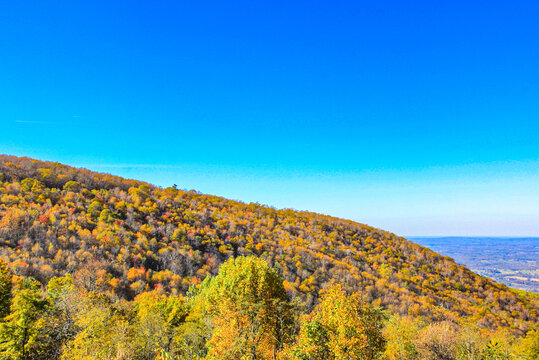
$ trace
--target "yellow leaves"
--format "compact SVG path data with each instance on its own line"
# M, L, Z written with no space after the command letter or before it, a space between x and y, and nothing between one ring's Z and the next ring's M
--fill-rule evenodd
M382 264L377 270L380 275L382 278L387 279L391 276L393 272L391 268L388 264Z
M21 209L17 208L9 208L7 211L0 213L1 216L0 221L0 231L6 232L11 231L21 231L27 219L27 213Z
M126 201L122 200L115 203L114 208L119 211L123 211L127 209L128 205L128 203Z
M413 359L417 356L414 343L418 336L420 328L419 323L407 317L402 317L398 315L393 315L388 322L384 330L384 335L387 340L387 344L385 354L388 359Z
M41 168L36 170L39 175L41 179L48 180L54 177L56 177L51 169L47 169Z
M196 273L198 277L202 279L206 278L209 274L207 270L208 269L200 268Z
M277 340L282 335L279 321L288 321L288 315L286 307L286 294L281 280L278 276L263 260L253 257L240 257L235 259L231 258L221 266L218 277L204 281L197 303L197 311L214 315L213 322L215 329L208 344L208 359L236 359L252 355L261 359L270 359L278 345Z
M83 298L81 309L76 315L75 322L80 330L71 341L69 341L63 349L61 360L72 360L79 359L83 360L106 359L128 359L132 357L130 337L129 324L121 315L116 312L108 301L97 296Z
M477 304L492 309L492 318L486 323L524 328L537 320L536 307L527 297L501 291L488 280L478 277L449 260L395 236L354 222L323 215L291 210L278 210L257 204L245 204L192 191L186 192L172 188L160 189L135 181L49 163L6 157L18 169L3 167L4 181L0 183L0 240L11 245L5 248L5 258L23 260L29 266L20 273L41 272L41 265L47 264L60 272L69 269L75 271L92 262L107 263L127 285L140 280L145 284L163 283L162 292L180 292L210 274L214 274L221 263L232 255L256 254L268 259L285 281L286 291L299 294L303 300L316 301L316 291L332 280L346 284L347 290L362 291L369 303L377 299L391 312L406 312L408 303L421 302L422 310L416 312L434 317L432 308L442 303L461 313L473 314ZM157 271L152 274L126 281L129 269L143 264ZM130 292L121 285L112 294L121 297ZM171 277L161 272L167 269L178 275ZM43 223L39 223L39 215L43 215ZM487 313L478 315L477 322ZM14 179L22 179L23 186Z
M300 354L300 358L319 359L376 359L384 347L384 340L381 332L382 318L380 313L362 303L358 294L347 295L342 291L340 286L332 286L322 296L321 301L315 308L309 317L303 319L296 351Z
M227 245L220 245L218 249L221 254L226 255L230 253L229 248Z
M144 224L140 226L139 231L141 233L146 235L150 235L152 231L152 229L149 224Z
M0 199L1 203L8 205L15 205L19 203L19 197L18 197L14 195L4 194Z
M138 280L137 281L131 284L130 285L129 287L137 294L139 294L143 292L149 288L147 286L144 281Z
M20 183L22 189L28 192L38 193L39 192L45 189L45 188L44 184L40 181L32 178L25 178L27 179L23 179Z

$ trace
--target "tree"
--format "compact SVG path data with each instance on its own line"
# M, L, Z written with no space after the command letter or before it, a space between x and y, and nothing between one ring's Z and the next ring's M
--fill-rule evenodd
M143 359L153 359L161 352L173 354L175 350L173 344L177 329L184 321L187 314L187 310L182 296L173 296L159 295L157 291L153 291L138 295L135 299L135 342L138 352Z
M217 276L204 282L197 297L198 305L194 310L202 314L206 312L212 315L214 329L208 344L208 354L207 359L274 359L287 341L292 321L292 314L282 280L277 274L264 260L253 257L239 257L230 259L222 265Z
M0 260L0 321L9 315L12 295L11 293L12 289L12 276L11 272L6 263L2 260Z
M322 295L321 300L309 317L304 317L296 347L292 352L297 359L377 359L385 348L385 340L382 333L383 320L384 316L381 310L364 304L358 292L348 296L341 288L339 284L331 287Z
M521 358L530 360L535 359L539 359L539 330L537 327L531 329L527 332L525 337L521 340L517 350Z
M385 353L388 359L401 360L414 360L419 359L419 355L416 349L414 342L418 335L420 328L418 322L408 318L402 317L398 315L394 315L388 321L384 330L384 335L387 341L387 345Z
M0 359L24 360L31 359L35 359L40 352L40 343L36 341L40 333L43 329L43 324L42 317L46 309L48 302L39 292L38 283L32 279L25 279L20 289L15 292L11 306L11 313L5 318L5 322L0 323Z
M68 274L66 276L52 278L47 285L47 297L49 302L46 313L43 317L43 327L36 341L41 344L41 356L39 359L47 360L58 359L61 357L63 347L74 337L79 329L75 324L75 319L76 315L79 310L83 300L80 291L74 286L72 276Z
M458 340L458 333L456 330L456 325L446 321L441 323L430 324L421 331L419 337L416 342L416 346L420 355L420 359L431 360L457 360Z
M114 309L111 302L104 295L91 292L82 299L81 307L75 317L75 325L79 330L72 340L65 345L61 359L66 360L106 360L110 359L125 360L134 358L133 353L133 345L132 330L126 318Z
M82 185L79 182L75 181L68 181L63 187L64 190L75 192L79 191L82 189Z

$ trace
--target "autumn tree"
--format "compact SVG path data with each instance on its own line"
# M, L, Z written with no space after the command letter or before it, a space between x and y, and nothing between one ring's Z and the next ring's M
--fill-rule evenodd
M80 309L75 316L74 323L79 330L72 340L67 343L64 349L61 360L106 360L110 359L125 360L134 358L134 354L132 332L133 330L125 317L113 307L113 304L104 295L91 292L81 300Z
M292 352L297 359L306 359L377 359L385 348L385 340L382 333L384 315L381 311L366 304L362 301L359 293L348 295L343 291L340 285L334 285L323 294L320 302L309 316L303 319L297 344Z
M539 328L536 326L528 331L525 336L521 340L517 347L517 354L522 358L528 360L539 359Z
M136 314L134 328L135 337L134 341L136 345L138 355L143 359L154 359L161 352L172 354L175 352L174 343L177 329L182 325L187 315L187 309L183 297L179 296L167 296L156 291L152 291L136 296L134 304Z
M446 321L443 322L430 324L421 331L416 341L416 345L421 359L430 360L457 360L458 344L458 333L456 327L456 325Z
M208 278L201 286L201 290L197 297L200 305L194 310L200 312L206 312L212 315L214 328L208 344L208 354L207 359L274 359L283 346L289 339L290 326L293 319L287 297L282 280L277 274L264 260L253 257L239 257L230 259L221 266L218 275L213 279Z
M41 359L45 360L60 359L64 347L76 334L79 330L75 323L75 318L83 303L83 296L79 289L74 286L72 276L68 275L51 279L47 285L47 293L48 305L47 310L42 319L43 327L37 339L41 346Z
M414 343L417 338L421 328L419 323L410 318L394 315L388 321L384 329L384 336L387 341L387 346L385 352L386 358L393 360L419 360L419 354Z

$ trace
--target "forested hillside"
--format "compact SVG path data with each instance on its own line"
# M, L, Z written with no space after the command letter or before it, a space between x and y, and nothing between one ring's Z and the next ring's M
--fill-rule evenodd
M9 156L0 156L0 255L16 276L31 277L46 285L52 277L71 274L76 287L105 294L111 300L132 300L138 295L154 290L161 294L184 295L189 287L200 283L208 276L215 276L221 264L229 258L244 255L254 255L263 259L282 277L287 296L300 299L308 311L318 303L319 290L335 282L348 292L358 292L364 301L393 313L438 321L465 318L484 328L507 328L516 334L523 333L538 320L538 300L477 275L450 259L388 232L350 221L319 214L288 209L280 210L258 204L249 204L171 187L159 188L146 183L74 168L59 164Z

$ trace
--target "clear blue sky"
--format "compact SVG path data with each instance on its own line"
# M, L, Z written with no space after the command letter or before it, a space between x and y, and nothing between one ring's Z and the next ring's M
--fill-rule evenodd
M326 213L363 222L404 235L539 235L539 2L535 1L300 1L154 1L8 1L0 6L0 152L56 161L148 181L163 186L172 185L242 200Z

